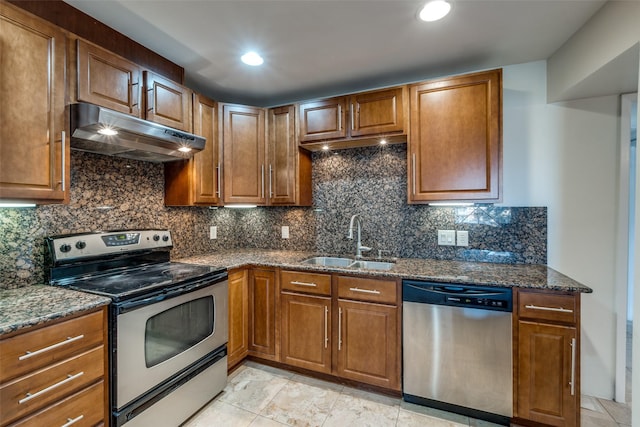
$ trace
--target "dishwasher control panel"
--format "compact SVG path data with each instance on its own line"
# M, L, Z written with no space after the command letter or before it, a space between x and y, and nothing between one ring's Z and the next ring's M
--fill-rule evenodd
M403 301L427 304L474 308L486 310L503 311L512 312L512 288L465 285L408 280L403 280Z

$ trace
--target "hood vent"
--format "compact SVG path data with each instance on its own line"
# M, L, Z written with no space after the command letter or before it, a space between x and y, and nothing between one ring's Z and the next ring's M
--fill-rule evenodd
M72 149L107 155L152 162L167 162L189 158L196 152L203 150L206 142L205 138L111 110L87 103L70 104L71 140L70 145Z

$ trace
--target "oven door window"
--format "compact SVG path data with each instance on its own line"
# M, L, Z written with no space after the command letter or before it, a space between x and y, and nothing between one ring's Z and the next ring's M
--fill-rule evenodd
M147 368L157 365L191 348L212 334L214 330L214 303L212 295L192 300L164 311L148 319L146 323L145 334L145 361Z

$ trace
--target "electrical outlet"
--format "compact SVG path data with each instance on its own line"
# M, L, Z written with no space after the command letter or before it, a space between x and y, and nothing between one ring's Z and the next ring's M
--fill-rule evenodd
M468 231L458 231L456 232L457 236L457 246L469 246L469 244Z
M288 239L289 237L289 226L282 226L281 229L281 233L282 239Z
M210 226L210 239L217 239L217 226Z
M456 234L455 230L438 230L438 245L453 246L457 245L456 244Z

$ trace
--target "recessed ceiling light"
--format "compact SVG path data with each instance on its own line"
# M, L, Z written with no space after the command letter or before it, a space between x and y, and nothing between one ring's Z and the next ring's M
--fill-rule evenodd
M440 20L448 14L451 8L451 4L446 1L442 0L435 0L427 3L419 13L419 18L424 21L429 22Z
M262 57L254 51L252 51L245 53L241 58L241 59L245 64L253 66L257 66L262 65L264 61Z

